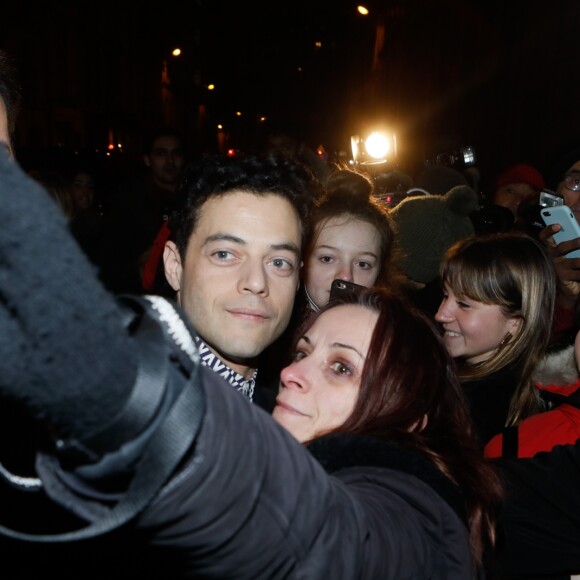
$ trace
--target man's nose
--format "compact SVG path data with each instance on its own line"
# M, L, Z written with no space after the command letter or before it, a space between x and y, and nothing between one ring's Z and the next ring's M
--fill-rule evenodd
M243 266L239 284L240 292L250 292L256 294L268 295L268 279L263 262L256 260L250 260Z

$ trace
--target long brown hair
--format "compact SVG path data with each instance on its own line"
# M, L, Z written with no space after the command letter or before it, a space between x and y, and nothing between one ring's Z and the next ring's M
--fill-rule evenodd
M505 317L516 317L521 320L520 329L487 360L477 365L457 364L460 381L479 380L509 366L515 373L518 385L512 399L507 425L515 425L526 417L542 410L537 393L531 378L534 370L544 354L549 341L556 293L556 275L552 260L542 244L525 234L517 232L483 235L463 240L450 248L442 265L441 272L442 283L447 285L456 296L464 296L481 303L499 305Z
M390 289L365 289L359 293L350 295L328 304L323 311L342 304L355 304L377 312L378 316L362 372L360 390L352 415L334 433L361 434L396 443L421 453L461 489L466 501L472 551L475 562L481 564L485 545L494 545L496 516L501 499L501 487L499 479L490 463L483 458L475 437L469 413L457 376L454 364L434 324L405 299ZM307 321L307 326L312 325L316 315Z

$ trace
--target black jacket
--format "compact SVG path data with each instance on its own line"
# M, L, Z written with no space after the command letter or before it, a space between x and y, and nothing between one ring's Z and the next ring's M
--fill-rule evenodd
M399 578L463 579L472 577L468 532L462 514L462 499L456 488L427 460L411 452L371 439L339 436L329 437L313 442L309 452L259 408L250 404L212 373L203 368L207 402L203 424L194 449L155 500L135 521L122 530L83 545L81 552L76 545L39 547L52 558L59 552L61 563L55 564L67 577L71 564L97 549L100 555L93 571L107 567L110 573L142 568L146 561L149 574L156 570L160 577L183 578L349 578ZM105 502L107 496L70 484L64 495L52 490L53 498L80 512L90 502ZM329 475L312 455L316 455L333 474ZM62 472L50 474L64 480Z
M509 369L503 369L487 377L471 381L462 381L461 385L467 400L475 426L476 433L483 446L495 435L503 430L507 421L511 400L517 388L517 384L514 372Z

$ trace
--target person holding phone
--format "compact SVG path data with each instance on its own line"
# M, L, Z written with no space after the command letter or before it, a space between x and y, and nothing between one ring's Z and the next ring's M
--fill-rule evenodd
M580 292L580 259L571 254L580 248L580 237L574 237L558 243L554 238L554 234L560 232L563 224L553 222L540 231L539 238L548 249L554 263L558 282L556 303L551 340L551 344L571 344L578 328L575 318L575 312ZM573 149L556 162L552 172L554 176L552 180L555 185L555 192L563 197L565 205L570 209L578 222L580 218L580 149Z

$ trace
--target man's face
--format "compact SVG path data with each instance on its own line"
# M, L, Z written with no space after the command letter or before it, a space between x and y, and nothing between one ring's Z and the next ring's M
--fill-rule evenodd
M526 183L511 183L500 187L495 191L494 198L494 203L510 210L514 214L514 219L518 218L520 208L537 205L539 201L539 192L530 185Z
M562 180L557 187L557 193L561 194L564 197L565 203L573 212L577 220L580 221L580 191L574 191L571 187L577 180L580 184L580 160L569 168Z
M0 100L0 142L5 144L6 149L7 149L10 156L12 156L11 141L9 132L8 127L8 121L6 107L1 97Z
M180 140L171 136L158 137L154 142L150 153L144 156L145 165L150 168L153 179L156 184L166 189L173 190L177 185L184 162L184 156L182 144Z
M274 194L259 196L245 192L235 191L221 196L209 198L201 207L197 223L188 243L185 259L183 263L173 242L167 242L164 255L166 278L177 294L178 300L193 324L200 337L233 369L247 376L251 367L251 359L257 356L283 332L289 321L299 280L301 241L301 225L299 216L288 200Z

